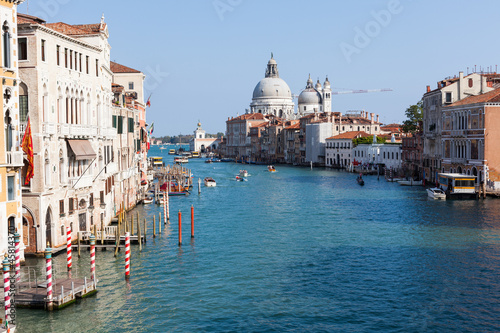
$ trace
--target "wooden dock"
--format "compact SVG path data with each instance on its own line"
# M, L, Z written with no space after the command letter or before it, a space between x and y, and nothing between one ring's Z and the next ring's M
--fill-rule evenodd
M78 279L62 278L62 279L53 279L53 292L52 309L56 310L61 309L75 302L79 298L84 298L93 295L97 293L96 284L90 279ZM16 285L17 289L14 299L14 303L16 307L49 309L48 305L46 287L46 282L35 284L32 282L23 282Z

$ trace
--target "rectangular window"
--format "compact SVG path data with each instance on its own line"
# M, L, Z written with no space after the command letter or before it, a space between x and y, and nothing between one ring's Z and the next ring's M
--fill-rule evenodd
M96 77L100 76L99 75L99 61L100 60L96 59Z
M7 176L8 196L8 201L12 201L15 200L15 176Z
M60 210L60 214L61 216L64 215L64 200L60 200L59 204L60 208L59 206Z
M44 61L45 61L45 45L46 41L42 39L41 42L41 60Z
M65 62L65 68L68 68L68 50L69 49L65 48L65 54L64 52Z
M28 60L27 49L27 38L20 38L18 39L18 43L19 55L18 60L22 61L23 60Z
M82 55L80 52L79 57L79 71L82 72Z
M73 67L73 52L71 49L69 53L70 69L74 68Z
M134 131L134 119L132 118L128 118L128 131L129 133L133 133Z
M86 56L86 74L89 74L89 56Z
M117 128L117 117L118 116L114 115L112 117L112 126L113 128Z
M129 90L133 90L134 88L134 83L133 82L129 82Z
M75 52L75 58L74 56L75 66L75 70L78 70L78 54L79 53Z
M100 191L100 203L101 205L105 203L104 200L104 191Z
M72 214L74 210L74 200L73 198L69 198L69 214Z
M94 207L94 196L92 192L90 195L89 203L89 207Z
M123 134L123 117L119 116L118 117L118 134Z
M447 92L446 95L446 103L451 103L452 101L452 94L451 92Z
M59 67L60 64L60 45L57 45L56 48L56 62Z

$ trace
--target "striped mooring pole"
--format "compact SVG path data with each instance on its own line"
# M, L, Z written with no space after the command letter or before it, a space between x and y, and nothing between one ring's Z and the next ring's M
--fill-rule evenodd
M49 246L49 244L47 244L47 248L45 249L46 269L46 282L47 300L46 307L47 305L47 310L53 310L53 304L52 283L52 250Z
M71 249L72 242L71 231L71 227L67 227L67 270L70 271L71 271L72 267L72 247Z
M179 209L178 216L178 244L179 246L182 245L182 214L180 210Z
M3 265L4 288L4 293L5 313L5 321L7 326L10 319L10 263L8 259L6 254L4 259L2 263Z
M16 232L14 235L15 245L15 281L20 281L20 234Z
M169 193L165 191L164 193L163 208L163 216L164 224L167 224L167 213L168 197Z
M170 184L170 179L168 182L167 196L166 209L167 218L167 222L168 224L170 219L169 210L169 200Z
M95 271L95 251L96 237L93 235L92 234L89 238L90 242L90 268L91 278L94 284L94 288L96 284Z
M128 279L129 279L130 275L130 257L131 253L130 248L130 234L128 231L125 235L125 278Z

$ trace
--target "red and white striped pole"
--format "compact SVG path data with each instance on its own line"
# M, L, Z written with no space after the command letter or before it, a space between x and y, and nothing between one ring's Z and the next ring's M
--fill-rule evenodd
M70 271L72 270L72 246L71 248L72 242L71 227L67 227L67 270Z
M16 281L19 281L20 279L20 234L16 232L14 235L15 245L15 277Z
M49 246L49 244L47 244L47 248L45 249L46 269L46 285L47 297L47 301L46 305L48 310L53 310L53 304L52 283L52 250Z
M182 245L182 214L180 210L179 209L178 218L178 242L179 246Z
M169 194L168 191L164 191L163 209L163 216L164 224L167 224L167 212L168 198Z
M10 263L8 259L6 254L4 259L2 263L3 265L4 288L4 296L5 310L5 314L6 328L8 325L9 320L10 322Z
M166 220L168 224L169 222L170 217L169 214L169 200L170 184L170 179L168 182L168 189L166 205L166 210L167 218Z
M130 234L128 231L125 235L125 278L128 280L130 276L130 257L131 253L130 246Z
M95 272L95 249L96 239L94 235L92 235L89 237L90 243L90 267L91 279L94 281L94 287L96 283Z

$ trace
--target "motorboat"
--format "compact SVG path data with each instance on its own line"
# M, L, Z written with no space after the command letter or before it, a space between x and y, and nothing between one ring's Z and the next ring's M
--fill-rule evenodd
M213 178L209 177L205 177L207 178L204 178L204 183L206 187L214 187L216 186L216 182Z
M153 203L153 198L149 197L143 199L143 204L149 204Z
M176 164L184 164L189 162L189 159L186 157L177 157L173 159Z
M446 195L445 191L440 188L436 188L430 188L426 190L428 194L428 198L429 197L433 199L439 199L444 200L446 199Z
M247 181L247 178L242 177L238 176L236 176L236 181Z
M248 171L246 170L240 170L239 172L239 176L242 177L248 177Z
M268 167L267 167L269 172L276 172L276 170L274 166L272 165L268 165Z
M422 180L418 181L416 181L412 179L408 180L399 180L396 182L403 186L421 186L423 184Z
M213 159L207 159L206 158L205 163L213 163Z
M169 155L175 155L176 152L175 149L170 149L169 151Z

